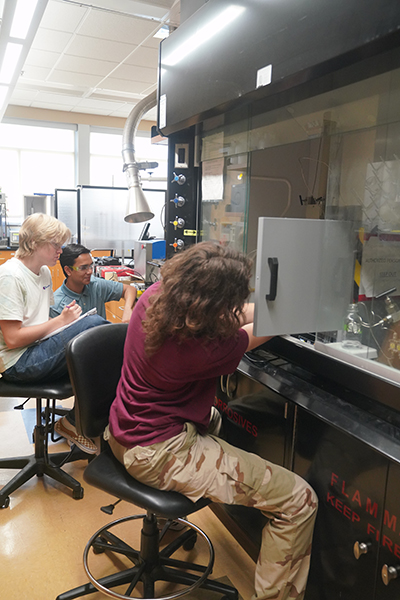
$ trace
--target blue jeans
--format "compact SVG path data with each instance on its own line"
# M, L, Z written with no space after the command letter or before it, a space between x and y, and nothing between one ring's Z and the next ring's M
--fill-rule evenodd
M59 378L64 375L68 374L65 351L69 342L80 333L86 330L109 322L98 315L90 315L74 323L64 330L57 334L43 341L40 341L28 347L16 363L11 367L4 371L2 375L6 381L25 383L46 380L53 380ZM73 423L74 417L73 413L68 415L68 419Z

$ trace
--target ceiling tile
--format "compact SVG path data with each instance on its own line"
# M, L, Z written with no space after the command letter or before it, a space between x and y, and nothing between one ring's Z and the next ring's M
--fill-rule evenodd
M42 50L53 52L62 52L70 40L72 35L69 33L52 30L48 29L40 28L39 29L33 41L32 48Z
M158 68L158 48L152 48L144 46L139 46L141 47L136 48L132 54L126 59L125 64L141 66L144 66L152 68Z
M66 2L58 0L50 0L48 3L41 22L41 27L58 31L70 32L74 32L77 27L83 18L87 14L90 9L76 4L70 4Z
M139 94L143 94L144 90L148 88L148 83L112 78L110 77L105 80L104 84L100 89L104 92L110 90L126 92Z
M136 47L135 43L112 42L108 40L102 40L98 38L77 35L72 42L67 51L66 54L80 57L91 58L99 60L105 60L118 62L118 63L125 59Z
M147 112L145 116L146 119L149 120L156 121L157 119L157 108L155 107Z
M119 12L133 15L135 14L144 15L156 19L160 19L164 18L170 7L174 4L174 0L157 0L153 2L150 0L144 0L140 1L136 0L96 0L96 6L114 10Z
M74 106L82 99L79 95L71 96L67 96L61 93L59 94L49 93L45 91L40 91L35 99L35 102L41 102L49 104L52 103L65 106L72 105L70 106Z
M91 114L96 114L100 115L109 116L110 112L109 110L104 110L96 108L93 109L89 108L85 108L85 110L83 110L78 107L75 107L71 108L70 112L84 113Z
M51 72L51 69L49 68L34 66L25 64L18 81L27 80L36 80L41 81L45 80Z
M143 90L143 95L144 97L148 95L153 92L153 91L157 89L157 84L155 83L148 86L148 87Z
M29 105L33 108L39 108L51 110L65 111L69 112L71 110L71 106L63 104L64 103L48 103L41 101L34 101Z
M123 79L130 81L135 81L149 83L154 83L157 79L157 69L123 64L116 69L112 74L112 78ZM105 82L107 84L108 77Z
M31 48L29 52L24 66L28 65L33 66L37 66L44 67L53 68L59 58L59 53L35 49Z
M159 50L160 40L159 38L154 38L153 36L150 36L143 42L143 46L152 48L157 50L158 51Z
M30 90L20 89L17 86L14 90L12 97L12 104L17 103L14 101L18 100L25 101L29 102L33 100L37 94L34 90Z
M64 55L60 60L57 66L58 69L64 71L72 71L78 73L85 73L102 77L107 75L120 64L118 62L114 62L81 57L69 55Z
M118 101L118 98L114 101L108 101L100 100L93 98L85 98L81 99L77 105L77 108L81 108L81 112L85 112L85 108L93 108L91 109L97 108L105 110L122 110L126 103Z
M58 69L52 71L47 80L51 82L56 82L58 83L71 85L83 89L89 87L89 88L94 87L100 83L101 79L98 75L92 75L81 73L77 73L70 71L62 71Z
M127 118L129 115L131 111L131 110L127 108L128 109L124 110L114 111L109 114L109 116L114 117L123 118Z
M93 11L90 16L82 25L78 34L92 37L101 38L102 40L117 41L123 40L132 42L137 45L150 36L152 37L154 33L159 27L159 23L142 19L136 19L132 17L97 11Z
M10 100L10 105L17 106L31 107L31 101L29 100L18 99L16 96L14 99L14 94L13 94Z
M60 110L106 114L124 117L128 116L136 102L156 89L159 45L161 41L152 36L163 22L169 23L171 19L179 20L180 3L175 0L81 0L49 0L41 23L11 99L11 103Z

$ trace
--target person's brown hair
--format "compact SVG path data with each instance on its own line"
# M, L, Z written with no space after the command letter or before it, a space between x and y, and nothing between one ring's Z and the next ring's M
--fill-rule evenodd
M47 243L54 243L61 246L71 237L71 232L65 224L54 217L41 213L34 213L25 219L19 231L19 247L16 253L17 258L23 258L32 255L39 245Z
M168 337L175 336L181 341L191 338L199 338L206 340L231 337L238 331L244 304L249 294L249 286L252 264L248 258L239 252L212 242L201 242L167 260L161 270L161 281L160 290L150 298L150 304L147 309L143 327L146 333L145 348L148 355L154 354Z

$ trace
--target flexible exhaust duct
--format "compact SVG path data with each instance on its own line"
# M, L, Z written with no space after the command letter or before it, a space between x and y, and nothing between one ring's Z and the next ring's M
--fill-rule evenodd
M157 167L159 163L136 163L135 156L134 142L138 126L144 114L146 113L157 104L157 92L155 91L143 99L133 108L126 121L123 133L122 155L124 164L123 171L126 172L129 190L128 197L127 213L124 220L130 223L140 223L151 219L155 216L151 211L142 189L138 170Z

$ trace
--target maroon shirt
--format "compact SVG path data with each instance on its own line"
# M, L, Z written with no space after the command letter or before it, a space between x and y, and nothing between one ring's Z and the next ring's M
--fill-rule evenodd
M150 296L159 290L159 282L149 288L140 298L130 320L124 351L124 360L116 397L111 407L109 421L111 433L122 446L129 448L139 445L144 446L166 440L180 433L185 422L190 421L194 423L200 433L205 433L209 422L211 406L213 405L216 387L216 378L221 375L226 375L235 371L248 345L248 334L241 328L234 337L205 342L197 339L192 339L179 343L175 337L169 338L157 352L148 358L144 350L145 335L142 325Z

